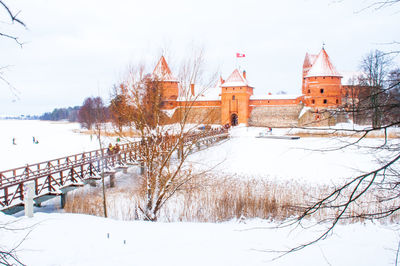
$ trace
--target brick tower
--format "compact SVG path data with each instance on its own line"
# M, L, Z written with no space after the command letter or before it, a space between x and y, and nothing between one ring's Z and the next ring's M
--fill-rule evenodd
M221 86L221 123L224 124L228 123L234 126L243 123L247 125L250 114L249 105L250 96L253 95L253 87L249 86L246 77L246 72L240 73L236 68L233 72Z
M341 80L342 76L337 72L324 48L323 47L318 55L311 55L307 53L304 62L303 69L302 93L304 96L304 102L306 106L318 108L334 108L340 105L342 96L341 91Z
M153 76L157 77L157 79L161 81L163 90L162 93L162 100L165 101L176 101L179 95L179 81L173 76L171 71L163 55L161 57L156 66L153 72Z

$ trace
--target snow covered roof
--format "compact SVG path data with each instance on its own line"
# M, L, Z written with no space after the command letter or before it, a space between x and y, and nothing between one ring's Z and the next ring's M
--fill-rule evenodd
M208 88L210 87L203 87L196 85L194 86L195 96L195 100L198 101L214 101L221 100L220 93L221 95L221 88L218 84L214 87ZM180 87L179 92L179 96L177 100L180 101L186 101L189 99L188 98L184 92L182 87Z
M222 85L221 87L234 87L249 86L247 80L243 76L238 70L239 69L235 69L232 73Z
M221 85L218 85L218 82L216 87L212 88L204 89L202 94L199 96L198 100L220 100L221 98L220 93L221 95Z
M163 81L178 82L177 78L174 77L163 55L161 57L155 68L153 72L153 74Z
M306 54L303 65L304 68L308 68L312 66L314 63L318 55L306 53Z
M355 85L358 83L358 79L361 77L365 76L365 73L361 71L341 71L342 77L343 75L342 81L342 85Z
M337 72L330 59L324 48L322 48L322 49L313 63L311 68L308 72L306 76L307 77L329 76L341 77L341 75Z
M196 100L199 101L217 101L221 100L221 98L220 93L205 93L207 94L203 94L199 96Z
M215 88L221 88L222 84L225 82L221 76L220 77L217 82L215 86Z
M266 94L268 95L254 95L250 96L250 99L253 100L266 100L283 99L295 99L301 96L301 94L280 94L270 95Z
M219 78L215 86L210 88L202 88L198 87L197 90L195 86L196 95L198 95L197 101L210 101L221 100L221 95L220 97L221 91L221 85L223 82L222 78Z

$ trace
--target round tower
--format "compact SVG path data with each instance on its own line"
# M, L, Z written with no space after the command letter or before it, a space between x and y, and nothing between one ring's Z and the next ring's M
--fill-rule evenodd
M330 59L323 47L321 51L316 57L313 62L311 57L307 58L308 54L306 55L306 59L311 66L306 70L303 64L303 85L302 92L304 96L304 102L306 106L318 108L335 108L342 104L341 81L342 76L337 72L330 60Z

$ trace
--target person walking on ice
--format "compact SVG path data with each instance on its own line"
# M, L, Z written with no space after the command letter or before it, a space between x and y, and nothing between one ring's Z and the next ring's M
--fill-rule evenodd
M16 145L16 142L14 137L12 140L12 144L15 145Z

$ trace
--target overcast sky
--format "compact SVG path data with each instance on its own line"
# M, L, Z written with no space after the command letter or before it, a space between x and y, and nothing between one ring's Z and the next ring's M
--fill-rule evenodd
M293 94L301 94L301 82L302 64L306 52L318 54L323 44L338 71L356 71L362 57L372 49L389 51L400 47L383 44L400 40L399 27L400 5L379 10L372 8L365 10L373 1L292 0L282 1L248 0L244 1L226 0L196 0L157 0L137 1L115 0L111 1L89 0L11 0L6 2L13 11L21 11L18 17L25 22L28 30L16 25L10 26L5 12L0 10L0 32L15 34L25 43L22 49L12 40L0 38L0 66L9 68L1 70L4 76L16 89L17 98L5 83L0 81L0 114L40 114L58 107L81 105L85 97L99 95L108 101L112 85L121 79L128 65L142 60L153 67L164 48L168 50L167 58L173 71L181 58L188 55L189 46L204 46L206 63L209 71L219 71L224 79L236 68L236 52L243 53L247 56L239 61L242 69L246 70L250 85L255 86L255 94L283 91Z

